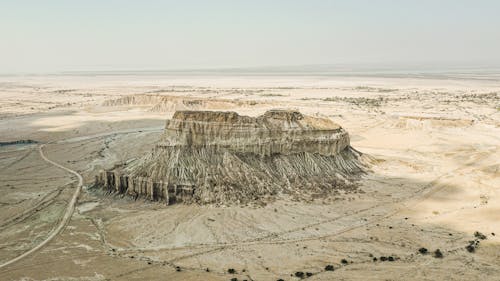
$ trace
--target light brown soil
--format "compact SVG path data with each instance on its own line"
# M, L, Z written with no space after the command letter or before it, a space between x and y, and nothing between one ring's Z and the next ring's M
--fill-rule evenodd
M173 115L172 108L129 103L118 106L103 106L105 101L132 95L152 94L182 97L216 103L217 99L245 101L223 104L242 115L257 116L272 108L298 109L305 114L329 118L350 132L352 146L376 159L371 172L361 180L360 193L347 190L307 201L284 196L257 204L228 206L166 205L94 192L84 188L68 226L47 245L31 255L0 270L0 280L229 280L235 276L239 280L299 280L293 275L298 271L314 273L307 280L498 280L500 267L500 81L493 79L448 78L306 77L116 77L38 76L38 77L0 77L0 142L29 139L42 143L61 140L44 146L44 153L50 159L83 175L85 185L92 183L97 172L148 152L159 139L166 119ZM0 146L0 264L12 259L41 243L60 222L77 184L75 176L44 161L37 150L38 144ZM475 230L486 235L473 254L464 249L474 237ZM434 258L432 252L441 249L444 258ZM423 246L430 251L426 256L417 251ZM334 265L335 271L324 271L328 264ZM393 257L395 261L379 261L383 257ZM228 273L229 268L235 269L235 274Z

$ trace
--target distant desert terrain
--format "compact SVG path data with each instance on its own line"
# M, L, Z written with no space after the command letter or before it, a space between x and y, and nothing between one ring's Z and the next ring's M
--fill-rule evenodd
M168 74L0 76L0 280L359 280L500 280L500 76L491 74L384 76L302 76L178 75ZM99 172L141 157L150 151L161 137L167 120L180 110L234 111L241 115L255 117L272 109L296 110L308 115L333 121L349 133L351 146L372 159L369 168L357 181L358 188L306 199L283 195L244 204L165 204L145 199L107 193L92 187Z

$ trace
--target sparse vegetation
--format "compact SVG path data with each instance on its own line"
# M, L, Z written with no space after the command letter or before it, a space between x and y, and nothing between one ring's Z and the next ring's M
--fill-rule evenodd
M443 258L443 254L440 249L436 249L434 252L434 257L437 258Z
M465 247L468 252L473 253L474 253L476 248L474 243L471 243Z
M150 185L127 180L120 181L120 195L109 199L91 189L77 198L74 219L52 245L59 245L65 256L72 257L88 269L96 268L97 274L126 277L130 269L137 278L146 279L157 270L167 279L275 280L349 279L349 274L368 277L377 269L388 281L426 277L438 280L496 276L500 269L494 262L496 238L490 212L499 199L485 188L493 184L499 168L496 162L495 133L499 123L500 103L498 93L488 93L496 84L476 89L461 89L458 82L443 87L436 81L411 90L407 85L391 83L381 88L344 86L318 91L308 85L299 91L258 88L244 89L220 83L223 87L179 87L155 82L145 87L131 83L110 89L88 86L92 99L83 99L83 92L61 94L58 101L24 103L29 91L21 91L4 102L4 111L23 106L37 112L56 105L52 113L23 117L10 123L9 115L4 119L1 184L7 194L0 204L7 212L2 223L6 241L3 246L6 259L34 246L56 225L70 200L75 177L44 162L37 154L37 143L9 142L31 138L47 144L47 158L80 171L87 181L103 168L116 167L119 172L135 171L135 164L146 164L133 176L152 177L151 170L174 171L169 179L182 178L171 193L158 192L160 177ZM201 153L187 154L186 161L164 157L139 160L154 146L156 151L163 151L165 143L155 143L161 134L159 112L168 112L164 118L179 108L185 110L234 111L252 117L268 109L285 105L303 110L313 117L323 116L352 128L352 142L367 148L360 160L367 160L366 174L342 174L337 178L329 166L347 164L343 160L327 162L328 157L302 153L253 157L229 150L218 160ZM452 170L457 194L467 194L474 188L472 202L463 201L465 197L443 203L436 191L441 185L428 185L428 181ZM46 263L46 278L57 280L65 277L47 274L67 266L49 258L53 251L46 248L23 262ZM459 228L449 227L463 222L460 211L464 206L474 219L474 228L465 235ZM7 271L5 278L37 278L37 267ZM73 115L59 110L65 105L80 116L99 116L71 127ZM84 249L79 244L91 246L95 255L106 255L114 258L98 259L76 258ZM184 206L164 206L163 201L147 202L161 195L176 196ZM172 96L143 92L172 88ZM116 99L116 108L101 106L105 99ZM454 129L470 119L475 123L462 129ZM205 164L213 162L221 164L206 172ZM78 108L67 101L78 95ZM411 203L420 198L426 202L425 207ZM274 258L268 254L275 250L282 251ZM70 140L49 144L67 136ZM159 104L157 113L151 113L151 108ZM151 197L140 195L141 191L150 192ZM375 153L373 163L367 153ZM54 94L48 87L43 93ZM200 188L189 190L194 183ZM206 209L197 204L210 204ZM126 98L130 93L137 98Z
M388 261L392 262L396 260L397 259L399 258L392 256L382 256L378 259L383 262ZM377 262L377 258L373 258L374 263L376 260Z
M483 240L487 239L487 236L483 234L480 232L476 231L475 233L474 231L474 237L476 237L478 239Z
M388 98L384 97L371 98L361 97L331 97L322 99L323 101L332 102L341 102L348 103L359 106L380 107L380 106L388 101Z
M470 243L465 247L468 252L473 253L474 253L479 246L480 242L477 238L476 240L472 240L468 242Z
M423 247L418 250L420 254L423 254L424 255L428 253L428 250L425 248Z
M372 92L387 93L394 92L398 91L398 89L388 88L383 88L364 86L358 86L353 89L355 90L367 92Z
M262 93L264 94L260 94L260 96L267 97L276 97L287 96L289 95L274 93Z
M304 278L305 275L304 272L300 271L296 271L298 272L295 272L294 276L295 274L295 277L301 278Z
M0 146L15 145L36 144L39 142L30 139L26 139L25 141L24 139L22 140L8 141L4 142L0 142Z

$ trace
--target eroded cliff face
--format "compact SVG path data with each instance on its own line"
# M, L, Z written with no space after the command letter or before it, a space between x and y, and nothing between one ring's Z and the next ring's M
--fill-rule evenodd
M107 100L101 105L108 107L133 106L142 106L148 108L153 112L170 112L178 110L199 110L203 109L218 110L224 110L244 107L246 108L258 105L263 106L262 102L237 100L225 99L205 99L183 96L161 95L156 95L152 94L148 95L141 94L139 95L129 95L114 99ZM269 101L265 103L270 103Z
M303 115L298 111L272 110L258 117L241 116L234 112L198 111L177 111L172 119L167 121L164 134L160 141L148 155L110 171L103 171L96 179L96 185L113 192L163 201L169 204L177 202L218 203L242 203L268 196L285 195L319 195L337 191L344 188L353 189L352 180L364 170L361 154L349 146L349 135L343 128L329 120Z
M164 147L183 146L194 148L204 147L223 148L235 153L249 153L261 156L270 156L274 154L291 154L300 152L317 153L328 156L335 155L349 145L349 138L348 133L336 124L329 120L309 117L294 111L280 111L275 110L267 112L263 115L256 118L241 116L234 112L186 111L176 112L171 120L167 121L164 137L159 145Z

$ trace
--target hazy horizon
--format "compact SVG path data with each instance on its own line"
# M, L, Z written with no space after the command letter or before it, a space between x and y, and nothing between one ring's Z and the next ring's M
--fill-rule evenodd
M477 1L388 1L251 1L184 1L180 3L172 1L90 1L80 2L56 1L32 1L0 2L0 27L2 42L0 46L0 74L85 72L90 71L168 71L256 69L293 69L306 68L355 71L385 69L421 71L459 69L500 69L500 19L495 13L500 10L500 2L487 0Z

